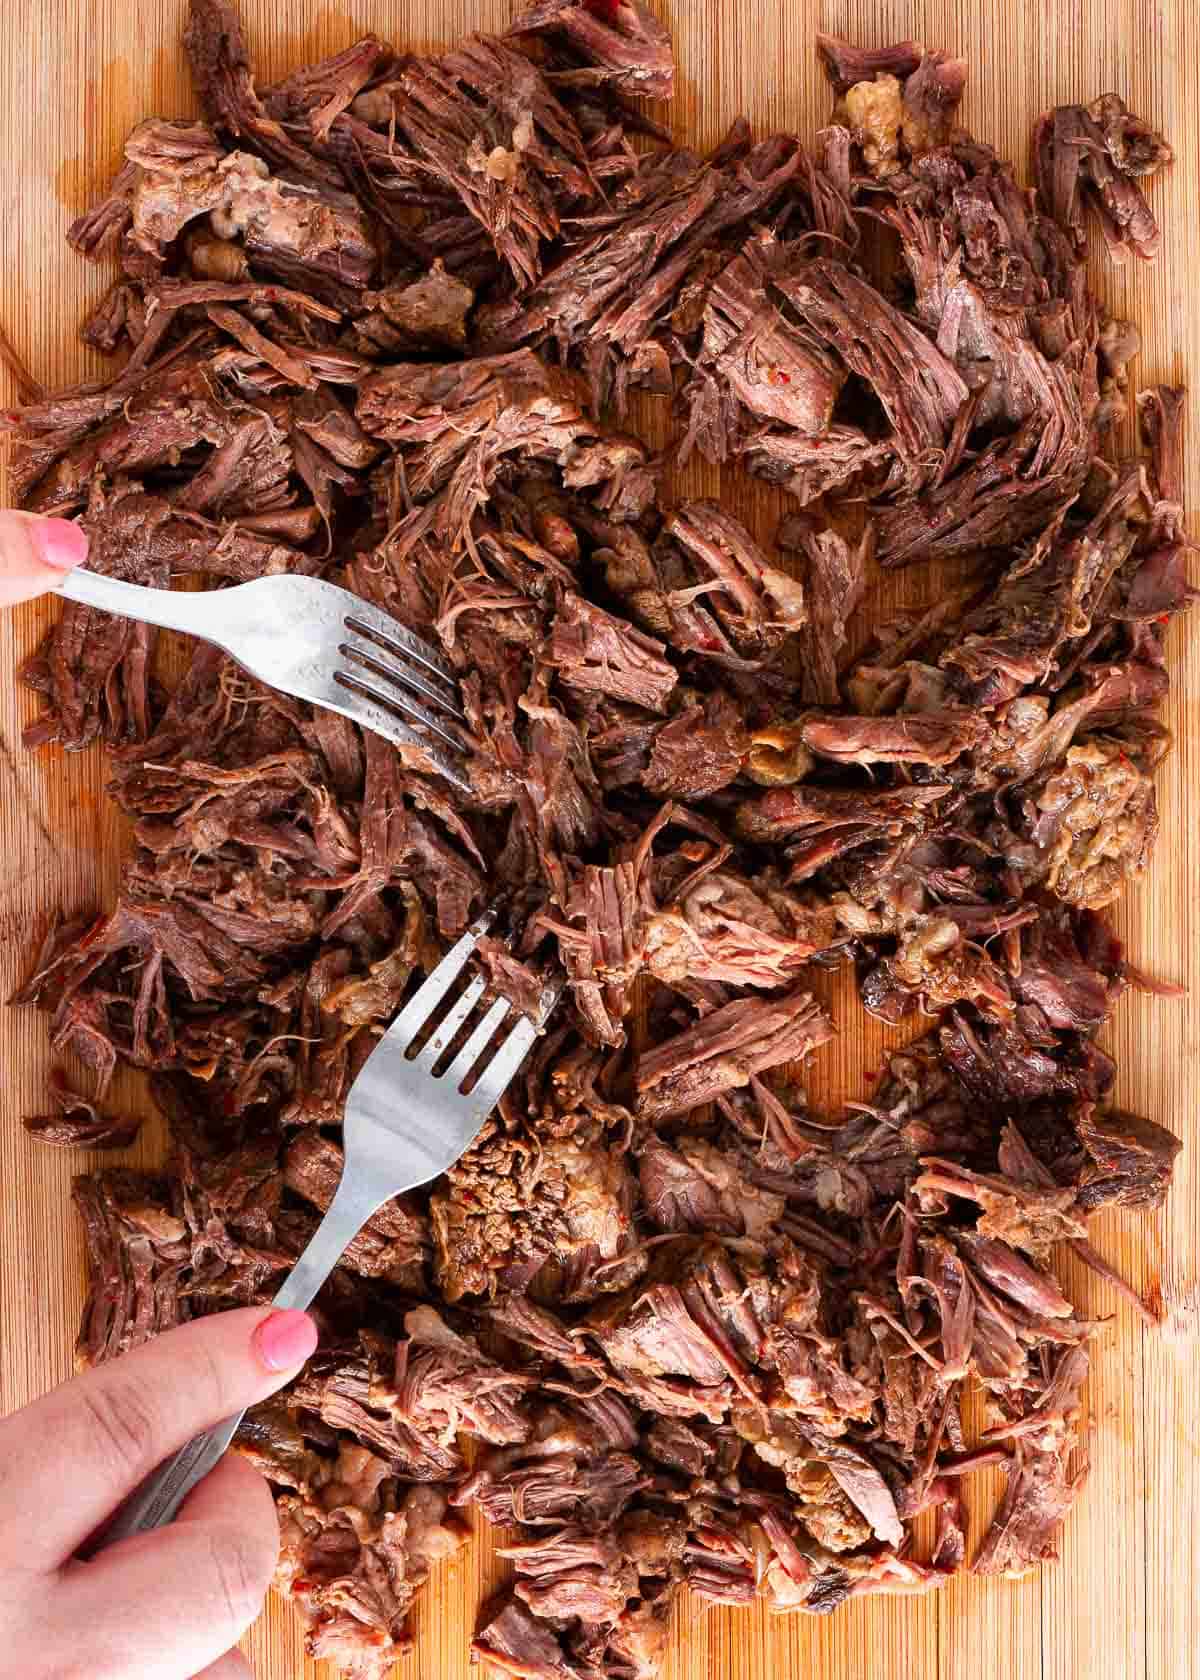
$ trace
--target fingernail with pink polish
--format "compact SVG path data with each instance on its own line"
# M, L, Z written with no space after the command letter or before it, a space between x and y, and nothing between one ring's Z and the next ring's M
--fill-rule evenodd
M82 528L73 521L59 518L46 518L35 521L31 528L32 541L41 558L47 565L62 571L68 571L85 561L88 551L88 539Z
M291 1310L282 1310L272 1314L258 1325L254 1333L254 1339L258 1355L264 1366L271 1371L285 1371L301 1365L311 1356L317 1346L318 1334L315 1323L306 1312Z

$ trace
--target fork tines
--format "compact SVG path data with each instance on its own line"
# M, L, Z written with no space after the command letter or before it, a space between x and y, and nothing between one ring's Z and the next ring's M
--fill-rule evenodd
M338 646L340 654L354 669L335 672L338 684L396 712L459 755L469 749L462 732L469 724L460 702L457 679L452 667L431 647L381 611L362 601L343 622L349 637Z
M479 940L494 920L495 911L488 911L458 940L396 1017L392 1030L408 1043L407 1060L414 1073L424 1074L457 1094L511 1016L517 1017L482 1066L469 1098L485 1115L501 1095L532 1044L558 998L561 988L552 984L545 989L536 1019L522 1013L506 998L494 998L471 1024L488 987L484 974L473 977L442 1014L441 1008L475 951ZM452 1060L439 1067L452 1050ZM426 1038L421 1035L433 1024Z

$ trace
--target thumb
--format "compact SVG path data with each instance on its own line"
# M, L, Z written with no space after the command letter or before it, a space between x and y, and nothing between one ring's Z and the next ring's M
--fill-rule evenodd
M0 1506L9 1518L0 1530L0 1568L55 1569L89 1536L150 1471L201 1432L270 1395L292 1377L317 1346L317 1327L306 1313L254 1308L211 1315L166 1333L118 1359L86 1373L0 1423ZM20 1559L4 1557L6 1539L19 1542Z
M0 607L35 597L55 587L64 574L86 559L88 540L85 531L73 521L3 509L0 513Z

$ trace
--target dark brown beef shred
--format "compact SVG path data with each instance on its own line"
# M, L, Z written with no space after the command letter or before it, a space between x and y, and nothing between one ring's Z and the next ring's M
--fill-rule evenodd
M1128 111L1118 94L1108 93L1086 105L1060 106L1040 118L1034 141L1038 193L1047 213L1068 232L1078 250L1085 244L1084 206L1094 211L1110 252L1121 261L1127 248L1146 261L1156 257L1161 240L1158 225L1137 181L1173 160L1172 148L1151 127Z
M816 47L827 77L838 93L843 95L853 86L862 82L875 82L882 74L907 79L922 63L923 49L919 44L911 40L875 49L858 47L837 37L817 33L815 40Z
M54 1113L26 1117L22 1122L26 1130L39 1142L60 1147L80 1146L105 1149L128 1148L136 1142L142 1123L140 1118L103 1114L96 1104L71 1089L60 1075L51 1081L51 1097L55 1105Z
M466 1507L505 1527L512 1582L483 1620L472 1654L510 1680L657 1680L673 1595L824 1615L863 1593L933 1591L963 1567L1017 1576L1047 1557L1085 1474L1083 1384L1096 1325L1078 1316L1051 1269L1066 1247L1148 1323L1156 1316L1087 1239L1093 1212L1161 1206L1180 1139L1114 1103L1115 1065L1096 1042L1128 984L1171 993L1127 962L1101 913L1147 865L1157 834L1167 620L1189 605L1181 388L1129 389L1138 333L1093 298L1082 262L1085 209L1117 253L1155 254L1159 232L1141 186L1171 149L1114 94L1043 117L1035 139L1037 194L956 124L966 66L943 51L816 39L837 103L813 144L736 124L708 157L678 146L637 101L673 93L671 36L643 0L536 0L497 38L422 52L369 37L261 87L235 12L224 0L191 0L186 40L204 120L142 122L107 195L70 228L73 249L120 265L83 337L123 363L104 382L46 395L9 353L24 405L4 414L18 502L84 524L95 570L146 585L220 588L283 571L330 577L441 647L459 675L470 749L468 794L406 764L381 738L268 690L203 643L172 685L150 629L69 604L23 669L42 706L27 744L107 745L109 786L132 840L114 903L52 926L15 1003L44 1011L52 1042L95 1076L58 1080L32 1136L59 1146L124 1147L137 1132L106 1105L119 1062L144 1070L171 1137L164 1172L99 1171L75 1183L91 1266L79 1357L103 1361L192 1316L271 1298L335 1193L347 1092L411 985L489 902L501 913L480 954L490 986L528 1012L557 979L564 998L513 1085L451 1171L372 1216L315 1302L321 1346L290 1388L247 1415L237 1443L274 1486L283 1538L277 1585L302 1616L309 1651L357 1680L383 1680L406 1645L415 1594L466 1538ZM747 469L791 498L772 545L716 500L662 501L657 457L618 426L635 389L670 399L676 451ZM818 968L852 964L865 1009L904 1031L864 1100L816 1113L795 1075L835 1034ZM887 566L944 562L924 612L867 627L857 615ZM999 1464L1007 1487L981 1547L967 1560L968 1476ZM880 222L899 253L886 296L871 276ZM1131 451L1119 423L1136 399L1144 442Z
M663 711L679 677L674 667L663 658L664 645L627 626L613 616L575 596L568 596L556 615L545 653L546 663L558 670L560 682L577 691L602 693L650 711Z
M1084 1172L1079 1193L1079 1204L1088 1212L1111 1203L1126 1207L1161 1207L1170 1183L1174 1161L1182 1146L1181 1140L1160 1125L1118 1109L1100 1110L1082 1104L1076 1120L1078 1135L1093 1163Z
M83 1222L89 1257L89 1287L77 1344L77 1355L90 1364L111 1358L192 1316L182 1287L190 1270L191 1246L188 1225L171 1207L180 1190L155 1175L117 1170L75 1180L72 1193Z
M483 347L498 351L522 344L553 345L587 374L595 403L613 400L619 412L631 387L670 390L670 353L680 323L691 337L696 327L688 322L711 277L714 251L764 215L797 216L811 226L816 212L801 176L802 154L795 138L776 136L752 145L741 160L703 159L688 151L652 152L631 164L630 178L619 185L610 210L579 218L575 239L537 285L514 299L499 299L481 312L478 327Z
M861 540L852 546L834 529L820 529L812 518L801 515L788 517L775 537L782 552L803 554L808 622L801 634L801 699L806 703L836 708L840 703L839 677L847 624L861 601L865 586L867 563L874 547L874 531L868 526Z
M775 1066L802 1059L833 1035L833 1025L808 992L801 989L765 1000L737 999L705 1015L694 1025L639 1056L636 1071L639 1112L651 1121L685 1112L748 1083L752 1076Z
M626 93L652 98L671 99L674 89L674 59L670 34L643 0L537 0L511 24L509 33L515 36L536 35L563 40L579 66L552 74L552 80L577 87L601 81L613 83Z
M542 272L541 244L560 232L558 202L585 203L596 191L581 135L534 64L499 41L475 36L441 57L409 62L390 86L392 120L431 180L455 196L486 231L519 285L536 283Z

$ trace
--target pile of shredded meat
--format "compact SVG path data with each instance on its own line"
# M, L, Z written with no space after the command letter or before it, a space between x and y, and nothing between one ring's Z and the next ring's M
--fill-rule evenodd
M17 1001L46 1011L54 1046L93 1070L90 1096L61 1085L31 1130L51 1143L127 1144L135 1124L104 1108L117 1061L146 1070L174 1142L162 1176L110 1169L77 1182L93 1270L79 1353L97 1362L195 1314L270 1297L333 1195L346 1090L407 987L490 900L504 908L486 959L494 986L525 1006L562 973L567 997L478 1142L450 1174L373 1217L318 1300L321 1349L292 1389L249 1414L239 1442L275 1486L284 1536L278 1585L304 1616L310 1650L360 1680L389 1671L422 1581L465 1540L470 1507L509 1530L512 1588L481 1624L473 1650L492 1672L525 1680L654 1680L673 1594L826 1614L857 1594L934 1590L966 1564L962 1495L974 1470L1002 1466L1008 1489L971 1568L1016 1576L1046 1558L1082 1482L1080 1394L1095 1336L1052 1274L1065 1247L1151 1316L1087 1240L1093 1212L1161 1203L1179 1140L1113 1103L1114 1066L1095 1039L1136 974L1102 916L1153 848L1166 625L1187 603L1179 389L1139 394L1145 453L1119 447L1137 329L1104 313L1081 266L1089 215L1118 258L1159 245L1143 182L1171 150L1114 95L1047 113L1035 133L1036 192L955 122L966 66L909 42L877 51L818 37L836 104L815 142L735 126L710 156L675 145L638 99L672 94L672 42L643 0L537 0L508 32L423 57L372 38L263 87L225 0L192 0L186 40L204 118L141 123L108 195L70 229L72 248L120 267L82 336L118 361L112 378L48 396L26 377L23 406L4 416L21 505L81 521L95 569L145 584L222 586L280 571L332 577L439 644L460 674L473 748L467 797L344 720L269 692L203 644L168 691L152 629L69 604L23 672L42 700L28 746L103 744L134 843L117 902L101 916L54 925ZM835 1116L808 1109L795 1066L835 1030L808 988L809 965L855 964L866 1009L905 1030L871 1098ZM715 502L664 503L657 460L620 425L634 390L674 404L676 445L781 485L793 504L770 551ZM855 638L853 615L873 567L940 563L937 606ZM985 1392L987 1427L968 1439L961 1404L969 1384Z

